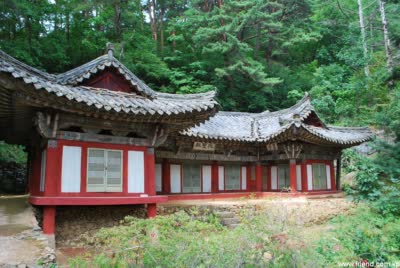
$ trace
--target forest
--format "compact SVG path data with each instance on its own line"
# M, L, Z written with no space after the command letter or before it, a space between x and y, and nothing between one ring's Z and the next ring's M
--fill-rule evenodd
M254 112L273 111L291 106L307 92L311 94L313 104L321 117L329 124L348 126L368 126L377 133L377 139L369 144L375 151L374 156L366 157L349 150L344 153L343 163L346 172L357 172L355 184L344 189L354 201L366 202L367 207L356 211L352 217L335 219L334 225L340 226L335 237L347 251L336 254L326 251L336 245L322 240L313 255L301 255L302 264L295 266L290 252L270 267L328 267L346 256L351 260L390 261L400 260L400 221L400 123L400 1L396 0L2 0L0 4L0 49L26 63L51 73L60 73L89 61L105 53L107 42L115 44L115 56L156 91L174 93L193 93L217 90L221 110ZM225 241L235 239L235 233L219 233L213 248L207 246L209 241L197 245L197 250L209 251L211 257ZM0 159L24 161L21 148L0 144ZM154 224L158 226L169 226L172 233L176 221L188 222L187 215L175 218L159 219ZM221 231L211 223L197 223L189 231ZM113 234L123 240L122 232L101 233L106 242ZM145 222L130 223L136 228L147 228ZM171 255L172 266L185 266ZM193 260L194 253L188 251L186 262ZM309 259L318 260L318 266L309 266ZM252 229L262 228L256 223L249 223ZM220 268L234 263L221 261ZM147 264L151 266L156 263L149 259ZM139 241L143 233L136 233ZM172 254L169 247L164 253ZM255 252L246 252L252 257Z
M256 112L280 109L291 105L307 91L311 93L316 108L328 123L347 124L351 121L366 124L374 124L371 115L384 109L393 97L399 75L398 71L400 35L399 1L368 0L339 0L335 1L321 0L244 0L240 1L218 0L90 0L81 1L70 0L3 0L0 6L0 49L28 64L38 67L52 73L62 72L89 61L105 53L106 42L115 43L117 57L155 90L181 93L202 92L217 88L222 110L230 110Z

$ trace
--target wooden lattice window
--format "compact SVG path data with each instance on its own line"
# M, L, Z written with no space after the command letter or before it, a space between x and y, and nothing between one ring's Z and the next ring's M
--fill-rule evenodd
M241 171L241 167L238 165L229 165L225 166L225 190L240 190L241 188L241 181L240 177Z
M200 164L185 164L187 163L183 164L183 186L182 190L187 193L190 192L201 192L201 168Z
M311 166L313 166L313 189L316 190L323 190L327 189L327 180L326 165L322 163L315 163Z
M278 165L278 187L279 189L286 188L290 186L290 172L289 165L287 164L280 164L282 165Z
M88 156L87 179L87 192L122 192L122 151L111 150L97 149L88 149Z

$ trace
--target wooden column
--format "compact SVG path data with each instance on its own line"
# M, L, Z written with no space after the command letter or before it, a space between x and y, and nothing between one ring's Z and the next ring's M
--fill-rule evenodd
M261 163L258 162L256 165L255 176L256 174L256 191L261 192L262 192L263 188L262 181L262 167Z
M302 192L306 192L308 191L308 187L307 172L307 168L306 161L302 161L301 166L302 185Z
M49 140L48 143L46 153L46 160L45 187L45 191L44 196L55 196L57 193L57 187L60 182L61 184L61 172L62 160L61 149L63 147L59 145L57 140Z
M169 159L163 159L162 168L162 191L164 194L168 194L171 192L171 188L170 169L170 164L168 160Z
M252 180L254 178L250 178L252 177L251 170L252 166L251 163L247 163L246 168L246 191L250 192L256 189L253 189L253 185Z
M296 177L296 160L294 159L290 159L290 184L291 192L297 192Z
M147 148L145 162L146 160L145 169L147 190L147 194L151 196L156 195L156 187L155 168L155 161L154 148Z
M331 189L332 191L336 190L336 182L334 169L333 160L329 162L330 169L331 183Z
M54 235L55 233L55 225L56 207L54 206L44 206L43 209L43 223L42 225L43 233L49 235Z
M157 207L156 203L150 203L152 204L147 204L147 214L148 218L152 218L156 217L157 213Z
M212 164L212 180L211 184L212 190L211 188L212 193L217 193L218 191L219 176L218 167L218 162L216 161L215 160Z
M341 153L340 153L338 158L337 159L336 176L336 190L340 190L341 188Z

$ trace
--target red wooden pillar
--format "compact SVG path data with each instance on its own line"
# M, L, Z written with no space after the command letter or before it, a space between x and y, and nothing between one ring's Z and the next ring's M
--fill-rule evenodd
M145 171L147 175L146 176L147 194L153 196L151 195L156 195L156 187L155 168L155 161L154 148L147 148L146 157L146 166L145 164L146 169Z
M44 196L55 196L57 193L57 185L61 180L61 174L62 158L61 151L62 147L57 140L49 140L48 143L46 153L46 160L45 187L45 191Z
M255 172L256 178L256 191L262 192L261 191L263 190L262 179L262 167L261 163L257 163L255 168L256 168Z
M211 176L212 182L211 181L212 190L211 188L212 193L217 193L218 191L219 176L218 167L218 162L216 161L215 160L212 164L212 172Z
M308 191L308 187L307 170L307 163L306 161L302 161L301 166L302 182L302 192L306 192Z
M329 162L330 167L331 183L331 191L335 191L336 189L336 182L335 173L334 169L333 160Z
M171 188L170 171L170 164L168 160L169 159L164 159L162 165L162 192L166 194L168 194L171 192Z
M44 206L43 209L43 221L42 225L43 233L49 235L54 235L55 233L55 223L56 207L54 206Z
M290 159L290 184L291 192L297 192L296 177L296 160L294 159Z
M152 204L147 204L147 214L148 218L152 218L156 217L157 213L157 207L156 203L150 203Z

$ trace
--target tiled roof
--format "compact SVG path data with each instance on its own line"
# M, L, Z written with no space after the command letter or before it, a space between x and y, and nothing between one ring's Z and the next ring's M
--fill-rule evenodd
M61 74L57 75L56 79L58 83L65 85L77 85L85 80L90 78L97 73L100 72L109 67L113 67L135 88L140 92L147 96L151 97L155 97L158 93L149 87L113 56L103 55L91 61L66 72Z
M367 128L341 127L326 126L318 127L309 125L304 122L311 113L316 111L310 102L310 98L308 94L296 104L290 108L274 112L253 113L219 112L207 121L197 126L181 131L181 135L206 139L223 140L245 142L269 142L282 135L293 132L293 128L302 129L308 135L332 144L351 145L358 144L370 140L373 135L371 131Z
M218 104L214 99L215 95L215 91L211 91L206 93L180 95L174 94L159 93L152 90L129 71L122 64L118 63L118 67L129 73L132 83L137 83L139 89L152 97L143 96L133 93L127 93L82 86L73 86L63 82L69 77L79 79L74 76L77 72L73 70L64 74L56 76L40 71L21 62L13 58L0 50L0 73L10 74L16 79L23 81L27 85L31 85L34 90L51 94L50 97L55 97L64 98L77 104L82 104L99 110L112 111L119 113L147 115L168 115L189 114L193 112L202 112L206 113L215 110ZM83 68L91 70L88 66L92 66L92 62ZM107 60L103 62L107 65Z

